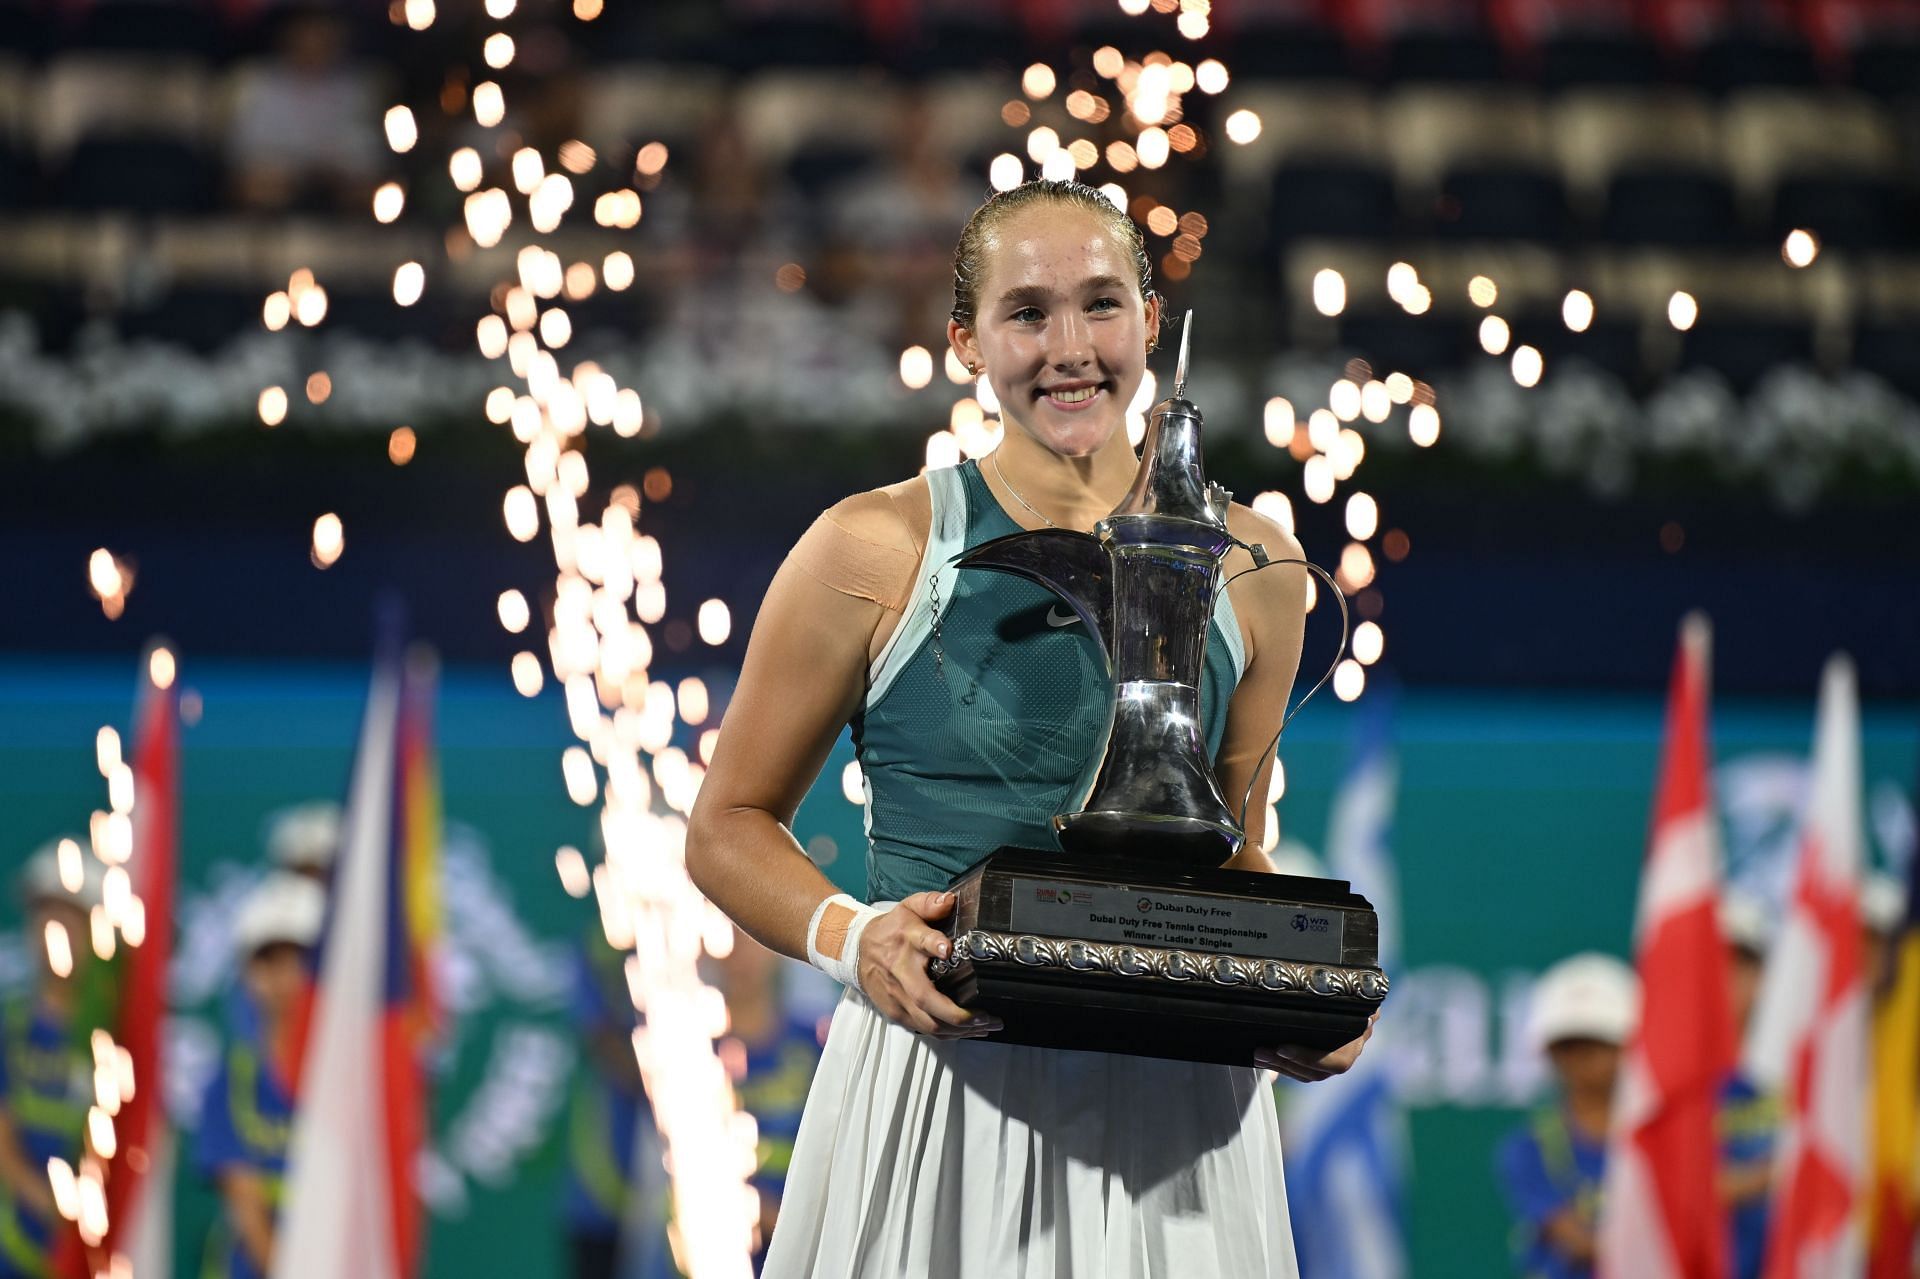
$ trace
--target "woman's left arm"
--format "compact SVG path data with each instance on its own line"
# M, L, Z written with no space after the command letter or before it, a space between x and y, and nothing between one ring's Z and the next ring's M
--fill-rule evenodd
M1230 807L1237 815L1251 779L1253 786L1245 817L1246 844L1226 866L1231 869L1273 872L1273 862L1262 849L1274 757L1270 748L1284 715L1301 658L1308 576L1306 568L1277 564L1241 578L1228 588L1246 651L1246 667L1229 703L1225 731L1216 760L1216 775ZM1229 530L1244 542L1263 545L1270 561L1305 558L1297 541L1272 522L1246 508L1236 506L1229 509ZM1247 552L1235 550L1225 564L1228 577L1254 567Z
M1296 565L1276 565L1243 578L1230 590L1247 649L1247 666L1229 704L1227 724L1216 762L1216 773L1226 797L1236 813L1252 779L1253 799L1246 812L1246 845L1228 864L1227 868L1273 873L1274 865L1262 848L1274 756L1269 748L1285 714L1301 658L1308 579L1308 570ZM1356 1062L1373 1030L1373 1020L1358 1039L1330 1052L1294 1046L1279 1046L1256 1054L1255 1064L1302 1082L1314 1082L1346 1071ZM1244 542L1263 544L1269 561L1305 558L1297 541L1270 521L1244 508L1230 508L1229 529ZM1251 558L1238 550L1226 565L1229 574L1252 566Z

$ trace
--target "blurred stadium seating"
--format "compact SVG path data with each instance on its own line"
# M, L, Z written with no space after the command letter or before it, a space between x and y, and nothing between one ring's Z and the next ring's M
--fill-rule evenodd
M1236 77L1218 102L1195 100L1198 126L1220 158L1203 279L1252 322L1225 336L1249 360L1284 342L1379 343L1412 363L1465 358L1457 295L1438 294L1433 315L1408 325L1366 289L1338 328L1291 321L1261 299L1331 245L1365 249L1359 260L1525 262L1501 287L1526 294L1542 349L1582 353L1639 388L1675 369L1706 366L1746 389L1780 359L1864 368L1911 392L1920 295L1875 286L1920 262L1915 152L1920 133L1920 43L1865 31L1842 59L1785 30L1725 28L1686 48L1626 26L1548 31L1523 40L1489 25L1414 28L1368 40L1338 26L1258 25L1259 6L1241 28L1223 27L1216 45ZM378 303L390 267L458 214L443 177L384 149L374 95L409 74L389 58L390 24L348 21L330 75L339 94L364 93L376 109L335 123L357 150L334 163L329 197L301 185L304 159L264 198L253 171L272 161L243 128L286 69L288 18L235 23L188 3L104 4L48 24L8 6L0 34L0 300L30 305L48 350L72 339L77 316L204 350L249 327L258 301L304 264L338 287L329 323L377 336L469 340L462 326L401 319ZM1021 140L999 117L1022 56L1021 31L950 13L908 33L873 31L822 6L755 5L755 21L716 24L687 5L638 6L563 32L587 68L506 126L532 138L559 129L596 149L587 195L614 188L641 143L665 142L676 162L643 186L649 218L643 236L566 232L584 257L624 244L645 261L678 260L728 223L707 216L698 158L720 130L736 138L745 221L727 244L795 259L831 254L836 198L885 174L902 112L921 111L925 141L969 196L985 189L985 162ZM643 269L633 293L593 301L593 323L636 336L695 275ZM1818 271L1777 276L1773 296L1756 300L1743 283L1797 226L1816 229L1826 250ZM415 194L394 226L371 226L364 211L377 166ZM1646 340L1684 279L1704 319L1683 341ZM1073 47L1139 38L1140 25L1088 4ZM1154 200L1201 207L1192 172L1123 175ZM1599 318L1584 335L1551 323L1557 298L1576 284L1594 295ZM937 251L927 248L904 309L937 324ZM1246 147L1213 136L1226 110L1254 109L1265 127ZM477 294L489 276L455 258L435 283ZM845 303L830 269L809 286ZM908 287L886 277L851 284L854 291ZM460 133L457 115L422 127Z

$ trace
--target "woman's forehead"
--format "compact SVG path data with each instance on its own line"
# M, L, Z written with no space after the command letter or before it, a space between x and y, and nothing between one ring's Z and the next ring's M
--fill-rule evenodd
M1108 220L1076 208L1056 206L1022 210L997 227L989 243L986 296L992 297L1016 285L1042 285L1068 290L1093 277L1129 278L1134 274L1124 248L1119 244Z

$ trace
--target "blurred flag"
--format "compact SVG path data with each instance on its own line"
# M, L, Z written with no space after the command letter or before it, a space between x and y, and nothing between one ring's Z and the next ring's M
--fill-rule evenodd
M1873 1015L1872 1181L1869 1196L1869 1279L1907 1279L1913 1273L1917 1219L1920 1215L1920 847L1910 859L1906 914L1892 942L1892 981Z
M1802 826L1799 856L1782 934L1770 957L1747 1049L1750 1075L1782 1100L1773 1208L1764 1273L1767 1279L1850 1279L1863 1273L1864 1251L1859 1227L1866 1172L1868 1009L1859 894L1864 865L1859 720L1853 669L1847 657L1835 655L1823 673L1815 731L1811 789Z
M432 971L432 958L442 940L442 821L440 779L434 745L434 709L437 693L437 660L430 649L419 645L408 654L400 734L401 748L402 844L398 892L403 893L407 992L403 1001L418 1040L432 1039L440 1029L441 1009Z
M1711 631L1705 616L1695 613L1683 620L1671 680L1649 851L1641 873L1636 931L1637 965L1643 995L1639 1023L1627 1044L1607 1153L1597 1238L1598 1274L1604 1279L1722 1279L1729 1272L1727 1220L1718 1187L1718 1095L1737 1058L1724 945L1717 922L1722 860L1709 790L1708 710Z
M433 1016L430 991L420 980L427 940L417 927L437 914L437 816L430 745L431 665L402 662L396 635L387 635L377 656L331 887L327 924L314 957L314 985L299 1065L299 1096L272 1279L408 1279L417 1272L421 1218L413 1171L426 1129L426 1098L419 1062L423 1023Z
M155 642L143 657L135 713L135 743L131 762L135 801L130 814L132 846L125 865L132 898L116 913L127 944L115 976L118 998L93 1042L95 1100L113 1119L113 1147L104 1175L107 1230L92 1258L77 1235L67 1234L53 1260L53 1274L79 1279L110 1270L105 1259L124 1256L139 1279L163 1279L171 1273L174 1145L165 1117L162 1048L173 925L179 810L177 664L165 642ZM127 1096L122 1078L131 1065L132 1092Z
M1286 1109L1285 1161L1301 1273L1317 1279L1401 1279L1409 1273L1405 1225L1406 1121L1393 1093L1390 1052L1384 1050L1390 1022L1383 1018L1367 1050L1349 1073L1289 1093ZM1391 973L1397 968L1398 884L1390 848L1398 767L1390 743L1391 697L1372 698L1358 726L1350 771L1333 801L1327 840L1328 870L1370 900L1379 915L1379 963Z

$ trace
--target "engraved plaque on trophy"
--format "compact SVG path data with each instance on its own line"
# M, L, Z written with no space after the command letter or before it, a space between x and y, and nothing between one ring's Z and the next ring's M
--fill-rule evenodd
M1014 573L1045 585L1076 613L1106 653L1114 688L1108 725L1074 810L1054 816L1057 850L1002 848L953 881L957 903L947 925L955 950L930 970L943 993L1002 1019L998 1041L1248 1065L1256 1049L1290 1043L1330 1049L1358 1037L1388 991L1377 961L1377 917L1368 902L1339 881L1221 869L1244 843L1244 827L1222 795L1208 756L1199 709L1199 682L1225 555L1235 543L1225 525L1229 495L1203 475L1200 411L1184 396L1190 315L1172 395L1152 410L1134 486L1092 534L1056 529L1027 531L987 541L960 556L961 567Z

